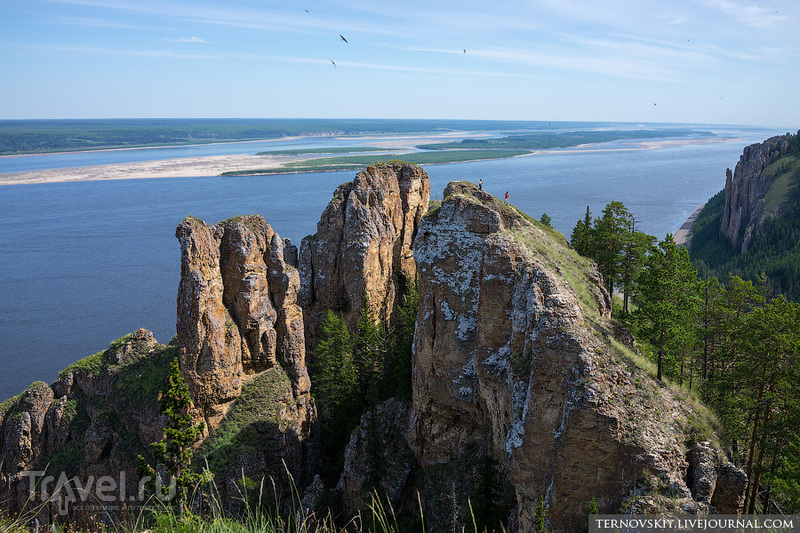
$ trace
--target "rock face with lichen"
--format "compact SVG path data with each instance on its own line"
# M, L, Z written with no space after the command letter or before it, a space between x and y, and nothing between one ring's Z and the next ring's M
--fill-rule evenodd
M476 473L475 457L485 457L497 465L498 474L513 490L509 522L516 531L534 531L534 511L542 497L548 508L553 531L574 531L583 528L589 502L595 497L601 511L610 512L636 503L641 495L659 491L687 509L707 510L714 492L703 495L704 506L693 498L687 483L692 468L687 458L690 421L700 417L686 402L626 361L624 346L613 338L609 298L593 265L573 252L561 236L466 182L448 184L441 208L428 214L420 225L414 247L419 283L420 305L414 344L413 402L406 416L394 408L392 416L380 416L381 424L395 424L402 441L391 445L392 450L413 450L411 465L419 469L415 478L399 476L409 485L386 494L413 494L419 489L430 516L449 517L440 526L450 528L459 518L446 507L458 499L456 480L465 472ZM354 435L346 454L345 471L339 484L345 503L358 501L354 487L372 475L363 469L364 425ZM452 508L466 509L466 493ZM447 478L452 476L452 498Z
M181 244L181 280L178 294L177 337L182 369L195 405L211 429L216 427L233 402L241 393L243 380L279 365L291 379L296 403L296 416L306 425L313 420L313 412L308 374L305 365L305 343L302 311L297 304L299 281L298 270L284 259L284 242L259 215L237 217L210 227L197 218L186 218L177 228L176 235Z
M720 228L720 233L743 253L747 252L752 239L753 233L768 216L773 216L777 213L767 211L765 196L776 178L776 173L769 170L769 167L784 155L792 135L788 134L771 138L761 143L753 144L745 148L733 172L728 168L726 172L725 201Z
M396 310L401 296L407 285L416 279L416 266L413 258L412 245L420 219L427 210L430 193L429 177L423 169L415 165L397 163L372 166L358 173L353 181L338 187L318 223L316 233L303 239L300 250L299 268L302 282L300 301L303 308L309 346L313 345L317 329L329 309L341 314L353 332L365 293L377 319L394 324Z

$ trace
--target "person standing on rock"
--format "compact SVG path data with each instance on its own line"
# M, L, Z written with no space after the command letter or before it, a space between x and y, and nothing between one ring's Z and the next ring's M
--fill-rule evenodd
M482 190L482 179L483 178L479 179L479 190Z
M509 201L509 194L508 190L505 194L505 203L508 203Z

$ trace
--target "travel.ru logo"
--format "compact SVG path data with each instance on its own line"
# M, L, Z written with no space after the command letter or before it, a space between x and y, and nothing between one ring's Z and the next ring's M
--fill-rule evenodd
M120 471L116 479L110 476L102 476L96 479L92 475L82 481L78 476L68 477L63 471L58 478L45 475L45 471L27 471L20 474L28 478L30 498L35 501L38 495L39 502L57 502L58 513L63 516L80 504L93 504L103 508L133 504L142 505L147 498L145 494L148 487L155 485L154 497L161 502L170 502L177 494L175 479L171 477L169 485L165 485L160 477L144 476L138 480L138 489L136 494L127 494L126 471Z

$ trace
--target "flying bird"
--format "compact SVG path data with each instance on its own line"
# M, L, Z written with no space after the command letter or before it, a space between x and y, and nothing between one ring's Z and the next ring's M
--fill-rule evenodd
M333 64L334 68L336 68L336 66L335 62L331 59L329 59L332 64Z
M340 33L339 36L343 42L348 43L347 39L343 36Z
M307 9L304 10L306 11L304 12L309 13L309 10Z

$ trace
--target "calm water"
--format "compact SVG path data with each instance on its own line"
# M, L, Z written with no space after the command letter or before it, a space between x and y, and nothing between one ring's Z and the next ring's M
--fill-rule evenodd
M176 297L180 268L180 250L173 231L182 218L191 214L212 223L239 214L260 213L280 234L298 244L302 237L314 232L317 220L337 185L353 178L353 172L219 178L175 178L0 186L0 350L4 371L0 379L0 399L19 393L34 380L52 381L60 370L79 359L106 348L111 341L142 326L154 331L159 342L168 342L175 332ZM747 139L742 141L637 151L558 153L495 161L429 166L433 195L439 198L447 182L458 179L476 182L482 177L485 189L500 197L508 190L511 202L536 218L546 211L557 229L567 236L588 205L596 217L609 201L620 200L638 215L642 230L660 237L675 231L696 208L724 187L725 169L734 166L744 146L782 132L755 130L726 132ZM7 158L0 162L0 173L7 172L6 161L29 160L29 167L18 167L13 171L41 168L43 155L30 158ZM108 153L80 154L83 165L103 164ZM209 147L185 147L194 155L219 154L220 145ZM303 140L303 148L327 142L319 139ZM353 139L338 140L338 146L353 145ZM624 143L609 143L610 147L621 147Z

